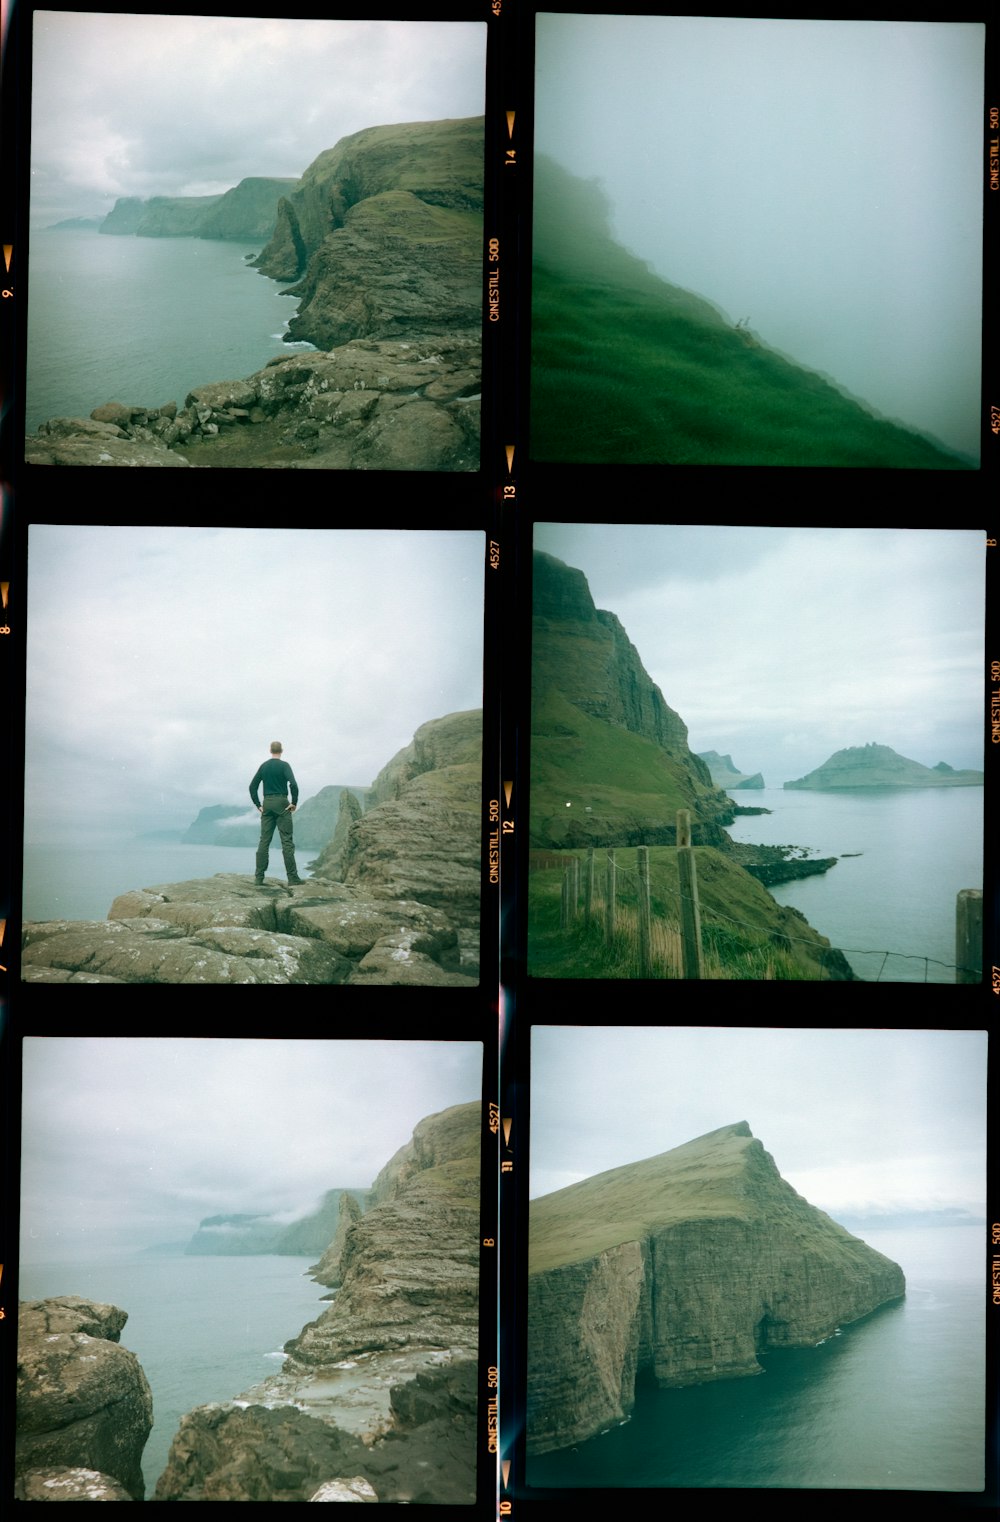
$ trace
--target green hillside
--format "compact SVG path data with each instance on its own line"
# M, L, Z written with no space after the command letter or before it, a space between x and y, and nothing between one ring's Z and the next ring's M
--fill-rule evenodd
M596 183L579 181L542 156L536 164L532 310L531 453L536 460L576 463L887 467L919 469L965 469L968 463L912 431L881 419L819 375L788 360L747 331L734 328L711 303L661 279L610 238L606 200Z

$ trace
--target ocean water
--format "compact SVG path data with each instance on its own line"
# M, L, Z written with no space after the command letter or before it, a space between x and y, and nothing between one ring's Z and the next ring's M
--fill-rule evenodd
M798 908L814 928L843 950L857 975L867 981L954 982L956 900L960 889L983 887L983 787L874 789L826 793L777 789L729 794L740 805L771 808L773 814L738 818L727 830L736 841L808 847L810 856L842 858L826 874L777 885L769 890L778 902Z
M902 1265L907 1281L906 1300L884 1307L813 1348L777 1350L763 1356L764 1374L671 1391L643 1386L629 1421L575 1448L527 1459L529 1492L602 1487L674 1487L978 1491L984 1484L985 1380L985 1228L964 1227L864 1232L864 1241Z
M299 303L281 292L287 288L248 267L245 255L260 253L261 244L190 238L155 238L101 235L96 230L32 231L29 260L26 428L32 434L41 422L53 416L83 416L110 400L158 408L172 400L180 407L193 386L251 375L274 356L314 347L309 344L284 345L281 338Z
M115 897L131 890L212 876L219 873L238 873L252 879L255 868L254 847L205 846L128 838L106 840L91 846L24 845L23 920L36 922L59 919L105 920ZM285 881L284 865L277 831L271 845L267 876ZM300 876L315 859L319 852L295 850Z
M182 1415L201 1404L230 1399L282 1367L282 1346L328 1307L321 1297L329 1292L304 1275L315 1258L269 1255L238 1257L149 1255L113 1263L21 1264L19 1299L28 1300L72 1294L120 1307L130 1316L119 1341L137 1356L152 1390L154 1425L141 1460L148 1501L163 1470Z

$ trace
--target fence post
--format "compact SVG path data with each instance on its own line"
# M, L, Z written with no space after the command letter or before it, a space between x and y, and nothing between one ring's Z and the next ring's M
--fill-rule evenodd
M676 835L681 911L683 970L685 979L700 979L704 977L702 954L696 868L691 841L690 811L682 810L677 813Z
M584 905L585 925L589 927L592 913L594 892L594 874L595 870L594 859L594 848L590 847L587 852Z
M572 874L571 895L571 919L575 922L578 912L580 889L580 862L578 857L574 857L571 869Z
M605 940L608 945L612 943L614 931L616 881L616 868L615 849L610 849L607 853L606 886L605 901Z
M956 907L956 982L960 984L975 984L982 980L982 890L966 889L958 892Z
M641 845L637 848L638 856L639 900L638 909L640 963L641 975L647 977L651 975L651 916L648 847Z
M568 907L568 868L564 868L561 885L560 929L563 931L567 930L569 922Z

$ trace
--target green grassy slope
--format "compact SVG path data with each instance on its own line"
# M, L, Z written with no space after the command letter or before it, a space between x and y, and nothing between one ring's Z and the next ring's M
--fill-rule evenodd
M967 463L907 429L877 417L820 376L737 331L710 302L663 281L609 237L605 200L597 186L579 181L541 158L536 173L532 310L531 455L538 460L568 463L613 463L888 467L927 469L964 469Z

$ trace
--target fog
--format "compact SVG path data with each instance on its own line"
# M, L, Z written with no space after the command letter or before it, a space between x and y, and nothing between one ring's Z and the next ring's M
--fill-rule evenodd
M835 1215L957 1210L978 1219L985 1211L987 1035L985 1031L815 1029L534 1027L531 1040L531 1196L536 1197L612 1168L664 1152L717 1128L746 1120L787 1181L811 1203Z
M877 742L927 766L983 769L985 533L971 530L776 528L772 527L538 524L534 545L584 572L596 605L617 614L649 674L688 727L691 750L729 753L741 773L762 772L768 788L802 777L840 749Z
M71 844L144 830L185 828L205 805L250 803L248 784L275 739L281 740L304 801L329 784L367 785L422 724L449 713L482 707L483 543L482 532L300 530L31 524L29 529L25 786L25 838L30 843Z
M203 196L223 193L247 176L299 177L317 155L348 135L376 125L481 115L484 108L486 27L481 21L430 22L81 13L38 11L34 15L31 168L31 219L46 226L66 217L106 215L119 196Z
M951 449L979 458L982 282L982 139L984 26L977 24L546 15L536 18L536 147L579 177L598 180L612 201L614 236L666 280L712 300L733 323L746 318L759 341L821 374L886 417L928 433Z
M24 1041L21 1176L21 1261L83 1261L188 1240L204 1217L217 1214L266 1214L284 1223L311 1211L330 1188L366 1188L426 1115L481 1098L483 1048L479 1042L282 1040L44 1037Z

